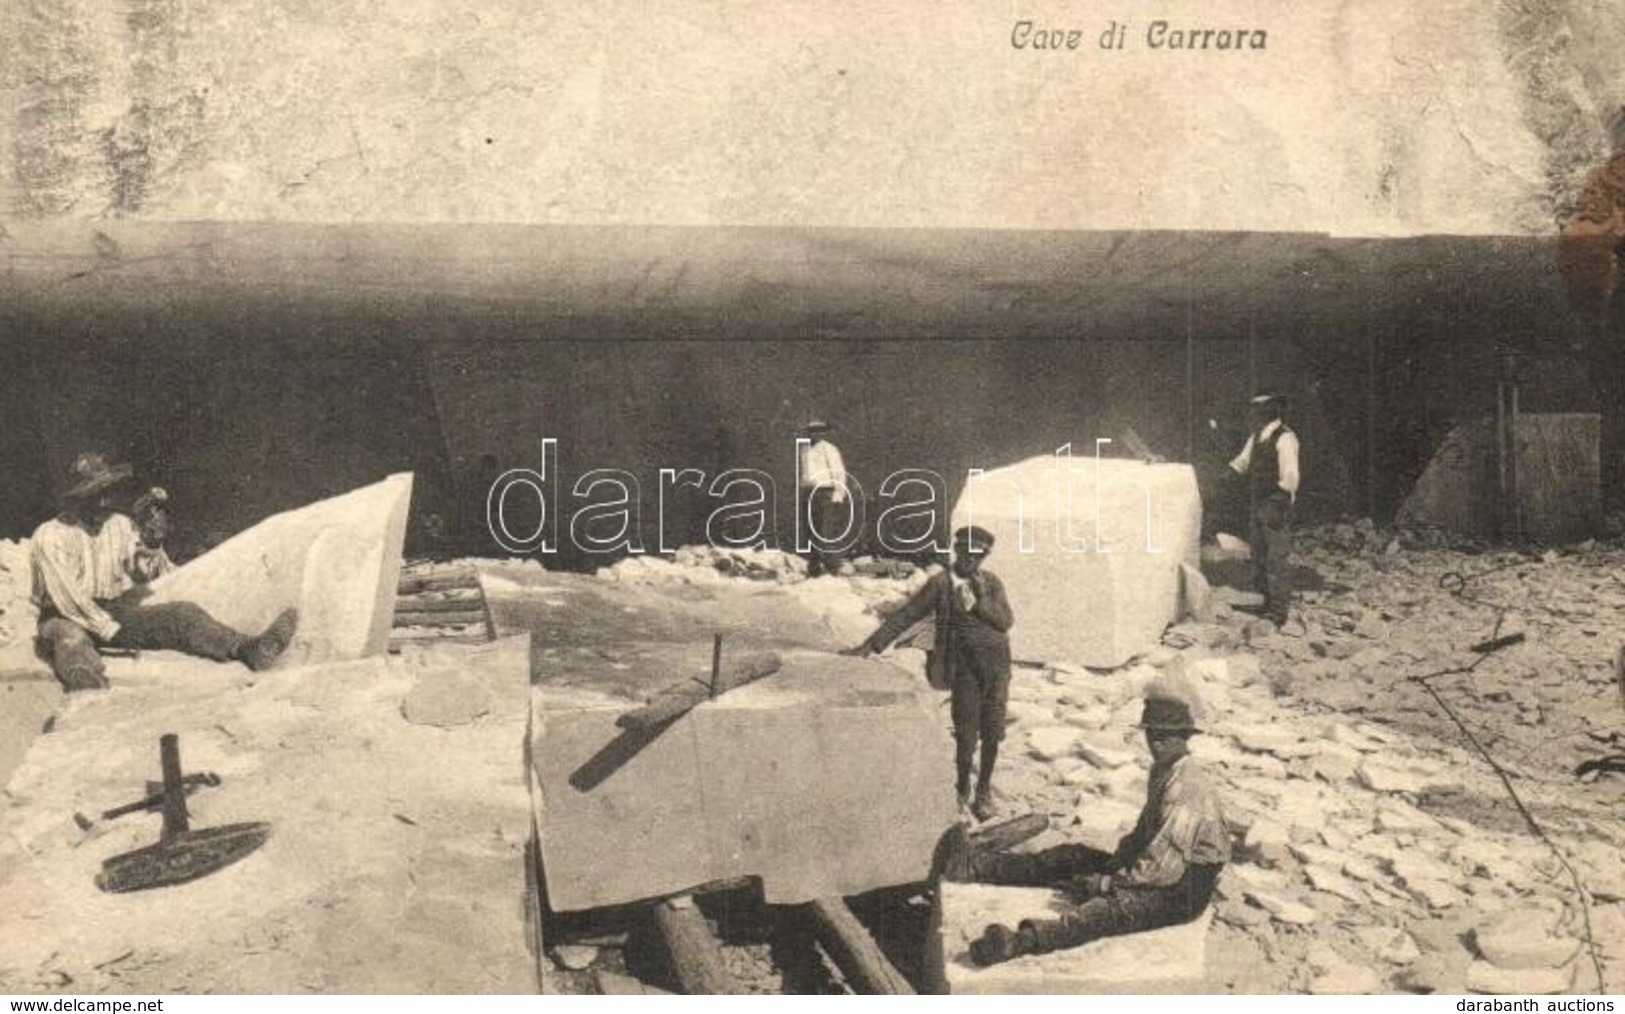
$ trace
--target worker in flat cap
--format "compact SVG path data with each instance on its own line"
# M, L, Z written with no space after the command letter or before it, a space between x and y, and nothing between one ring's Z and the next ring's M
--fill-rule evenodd
M800 510L807 526L811 550L808 560L808 576L839 572L842 560L839 534L852 522L848 506L847 474L840 450L827 436L834 428L822 419L812 419L804 427L799 441L798 476Z
M1230 467L1247 482L1249 513L1249 544L1252 557L1255 589L1264 595L1264 615L1279 625L1284 624L1290 613L1292 594L1290 571L1293 514L1300 481L1298 436L1285 422L1286 398L1273 394L1259 394L1251 400L1251 428L1248 439Z
M916 623L934 614L935 639L928 663L928 675L933 685L951 691L951 711L956 750L956 788L960 802L980 821L994 816L993 778L1006 721L1011 665L1008 631L1014 618L1002 581L982 565L995 537L986 529L975 525L958 528L953 537L950 567L933 575L900 609L890 615L867 640L844 653L865 656L882 651ZM974 795L971 790L971 773L980 745L980 765Z
M174 569L164 545L169 525L167 492L154 486L124 510L132 471L128 464L112 462L103 453L89 452L77 455L62 494L61 513L37 528L31 539L32 598L39 611L37 646L67 692L108 687L99 648L175 650L222 661L237 659L256 671L268 668L291 640L297 620L296 611L288 609L258 636L248 636L221 624L196 604L186 602L146 603L149 583Z
M1076 904L1056 918L1027 920L1014 927L993 923L970 945L971 960L984 966L1026 955L1079 946L1104 937L1134 933L1193 921L1206 907L1232 848L1218 793L1189 748L1189 738L1197 733L1195 696L1186 683L1158 677L1146 689L1140 726L1153 759L1145 804L1135 826L1111 854L1080 844L1064 844L1028 854L976 850L959 826L951 830L943 851L942 878L952 881L1050 887L1070 893Z

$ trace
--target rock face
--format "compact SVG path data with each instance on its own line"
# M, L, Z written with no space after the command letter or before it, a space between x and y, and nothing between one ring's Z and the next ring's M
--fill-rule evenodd
M1079 947L1023 958L980 969L969 960L968 946L990 922L1013 927L1024 919L1054 919L1069 904L1063 894L1045 889L945 883L940 888L941 925L936 942L942 953L927 960L929 965L940 961L945 992L957 994L1071 994L1176 991L1201 982L1205 974L1207 936L1212 920L1211 907L1191 923L1132 935L1106 938Z
M1238 1L1169 10L1163 27L1244 26L1268 31L1264 50L1173 51L1142 17L1109 62L1019 48L1011 17L982 8L932 12L939 30L922 33L907 9L878 20L828 18L790 3L660 13L626 0L585 11L543 11L516 0L485 3L477 23L425 2L381 8L353 1L293 9L269 23L254 4L223 3L198 16L147 3L132 23L87 0L54 0L8 8L0 37L30 41L9 53L4 110L19 110L0 169L18 213L98 218L532 221L768 224L1329 231L1349 234L1534 232L1550 225L1553 188L1574 188L1601 138L1621 31L1609 5L1446 2L1381 8L1350 2L1260 10ZM1004 81L1014 59L1034 73L966 104L916 82L949 71L968 81ZM1080 135L1097 140L1060 175L1025 151L1073 152ZM556 55L540 64L509 45L519 37ZM864 173L828 175L828 164L867 166ZM613 185L635 172L637 187Z
M152 584L151 602L192 601L225 623L245 633L258 633L286 607L300 608L299 630L278 666L353 659L381 652L387 647L413 480L411 474L399 474L362 489L267 519Z
M1184 465L1146 465L1136 461L1039 457L987 473L969 482L953 510L953 526L975 524L990 530L998 540L987 566L1004 580L1016 619L1010 633L1015 658L1113 668L1157 644L1165 627L1179 618L1182 598L1181 564L1196 565L1202 510L1193 469Z
M1518 500L1528 538L1537 543L1557 544L1582 538L1595 532L1601 511L1599 488L1600 416L1583 413L1521 415L1516 429ZM1459 426L1450 433L1400 509L1401 523L1431 526L1464 535L1492 536L1498 527L1497 460L1494 420L1484 419Z

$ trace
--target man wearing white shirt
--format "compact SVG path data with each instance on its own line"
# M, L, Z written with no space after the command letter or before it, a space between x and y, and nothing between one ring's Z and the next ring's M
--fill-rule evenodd
M835 573L841 565L841 551L835 543L848 522L846 472L840 450L825 437L831 428L827 422L814 419L805 427L798 473L803 514L809 526L812 552L809 562L809 574Z
M1290 560L1292 549L1291 518L1300 481L1298 437L1284 422L1285 398L1263 393L1252 399L1251 433L1240 454L1231 463L1231 469L1248 480L1250 528L1249 540L1254 568L1255 587L1264 595L1264 614L1279 625L1286 621L1291 607Z

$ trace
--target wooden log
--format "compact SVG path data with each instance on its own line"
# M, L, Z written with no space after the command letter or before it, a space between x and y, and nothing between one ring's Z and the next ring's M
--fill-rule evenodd
M478 578L476 570L469 569L442 573L416 574L403 573L397 582L397 594L412 594L425 591L478 587Z
M393 622L395 626L448 626L477 624L483 626L487 623L484 611L480 609L451 612L434 612L402 611L396 610Z
M969 840L972 850L991 852L1004 851L1032 838L1049 828L1049 818L1043 814L1029 813L978 830L971 835Z
M447 612L466 611L479 608L482 602L482 596L477 589L468 589L466 594L459 594L449 597L446 592L398 596L395 607L397 611L422 612Z
M866 929L840 898L826 898L812 902L805 906L818 939L855 991L864 995L915 995L915 989L882 952Z
M724 963L720 946L702 915L693 907L691 899L683 898L657 903L653 909L653 919L657 935L666 952L671 971L685 995L739 995L745 991L728 971Z
M389 650L393 653L398 653L407 645L424 646L434 644L451 644L462 645L489 644L491 639L483 633L460 633L456 634L395 632L389 642Z
M671 722L713 696L708 688L697 683L666 692L644 706L625 713L617 718L616 725L623 729L642 731ZM715 697L777 672L783 663L776 653L766 652L741 656L723 665L717 677Z

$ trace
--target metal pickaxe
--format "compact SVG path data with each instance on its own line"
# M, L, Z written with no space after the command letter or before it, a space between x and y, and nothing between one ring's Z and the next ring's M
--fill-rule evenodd
M75 811L74 820L82 831L90 832L100 823L138 812L158 810L166 798L163 783L148 781L146 784L148 795L140 800L103 811L97 820ZM200 787L218 787L223 781L217 774L210 772L200 772L181 776L182 791L189 796Z

